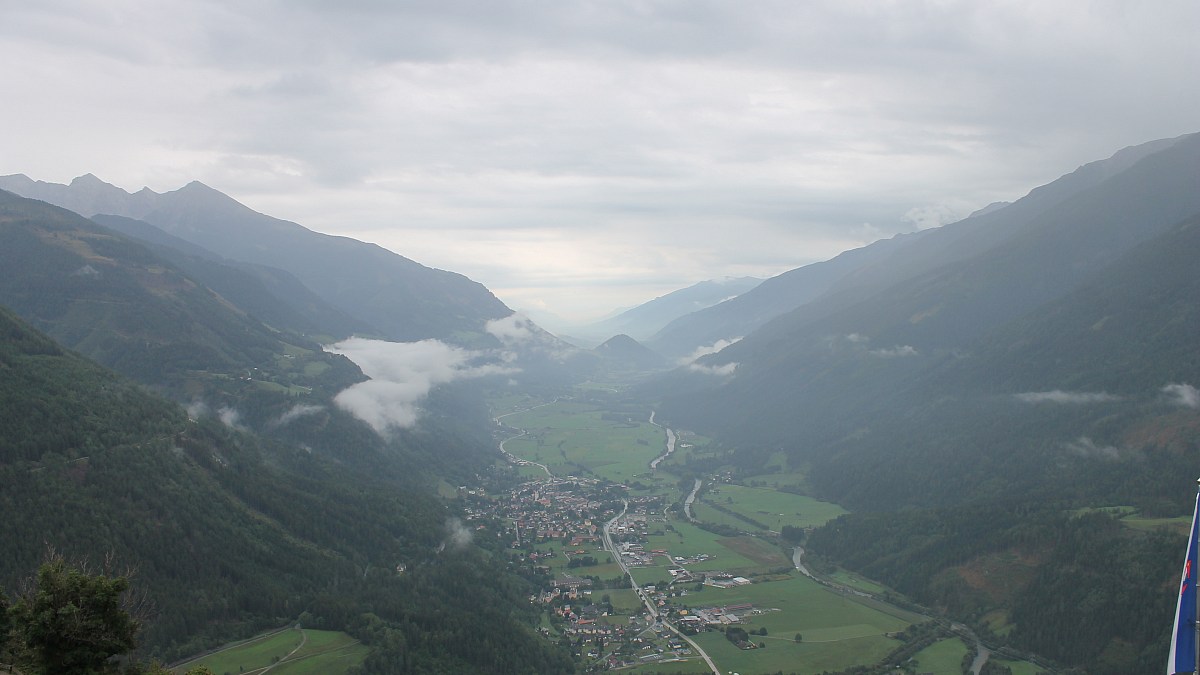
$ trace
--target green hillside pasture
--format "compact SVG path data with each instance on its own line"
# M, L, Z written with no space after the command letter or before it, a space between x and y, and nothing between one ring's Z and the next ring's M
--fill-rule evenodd
M753 640L767 643L766 649L738 650L719 632L704 633L695 637L724 672L733 671L748 673L776 672L818 673L829 670L842 670L854 665L875 663L900 644L885 634L902 630L920 618L852 596L842 596L798 574L779 580L726 589L706 588L703 592L688 594L686 603L695 607L750 603L764 612L754 616L743 627L748 631L767 628L768 636L753 636ZM803 642L797 645L793 639L796 633L803 634Z
M282 675L339 674L364 661L369 649L345 633L294 628L261 635L183 664L174 669L174 673L182 673L197 666L204 665L218 675L225 673L255 673L281 660L269 672Z
M962 660L969 650L959 637L941 640L918 652L914 657L917 664L916 672L927 673L934 675L962 675Z
M1149 518L1138 515L1129 515L1119 519L1122 524L1133 529L1144 531L1152 531L1162 528L1166 528L1186 536L1191 524L1191 516L1185 516L1162 518Z
M754 488L737 485L720 484L705 492L704 499L767 525L770 530L779 532L784 525L796 527L817 527L847 512L840 506L803 495L781 492L768 488ZM748 523L743 523L744 528L752 528Z

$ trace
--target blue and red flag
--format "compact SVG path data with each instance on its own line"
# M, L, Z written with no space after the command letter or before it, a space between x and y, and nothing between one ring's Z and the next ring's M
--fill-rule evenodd
M1198 492L1196 509L1194 513L1183 571L1173 631L1170 655L1167 667L1167 675L1197 672L1197 590L1196 586L1198 573L1197 544L1200 533L1200 492Z

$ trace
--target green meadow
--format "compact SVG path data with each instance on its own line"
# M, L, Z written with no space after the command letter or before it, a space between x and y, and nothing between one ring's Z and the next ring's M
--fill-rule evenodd
M874 594L881 594L887 590L885 586L848 571L840 568L828 576L832 580L855 589Z
M821 525L847 512L838 505L817 500L808 496L782 492L770 488L725 484L719 484L702 493L705 500L767 525L769 530L779 532L785 524L795 527L813 527ZM752 527L743 521L738 520L744 529Z
M217 675L228 673L255 673L269 667L271 673L282 675L314 675L321 674L338 675L363 662L369 649L345 633L293 628L261 635L246 641L234 644L176 667L173 672L182 673L197 666L206 666Z
M962 675L962 661L968 650L967 646L960 638L951 638L938 641L914 655L918 672L936 675Z
M559 402L508 416L503 420L507 425L526 430L526 435L505 441L505 450L517 457L546 465L555 475L578 475L598 478L626 484L637 476L649 473L649 463L665 450L665 432L644 420L630 419L604 419L606 414L592 405L567 401Z
M694 637L725 672L732 671L747 673L776 672L818 673L829 670L842 670L854 665L874 663L900 644L886 634L897 632L918 621L920 617L859 598L838 593L797 574L775 576L772 580L726 589L706 588L700 592L690 592L681 602L692 608L752 603L759 612L742 625L748 632L767 628L767 636L751 636L755 642L764 642L766 648L740 651L719 632L703 633ZM803 636L798 645L794 639L797 632Z

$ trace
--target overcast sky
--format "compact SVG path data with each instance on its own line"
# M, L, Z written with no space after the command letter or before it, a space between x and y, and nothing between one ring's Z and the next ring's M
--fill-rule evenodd
M459 271L483 283L513 308L544 309L576 319L635 304L708 277L776 274L894 233L948 222L996 200L1008 200L1124 146L1199 130L1200 3L1193 0L1085 2L648 0L480 2L364 0L316 1L0 0L0 171L61 183L88 171L125 189L167 191L198 179L257 210L320 230L375 242L428 265Z

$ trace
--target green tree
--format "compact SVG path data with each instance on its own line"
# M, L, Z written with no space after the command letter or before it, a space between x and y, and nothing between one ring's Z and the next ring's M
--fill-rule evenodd
M0 660L3 660L9 649L10 625L9 603L5 594L0 590Z
M123 600L129 585L128 578L92 575L70 566L57 555L38 569L35 587L23 597L19 598L11 609L11 617L23 664L33 671L47 675L70 674L88 675L115 671L115 666L109 662L111 657L131 651L136 645L135 637L140 623L127 610Z

